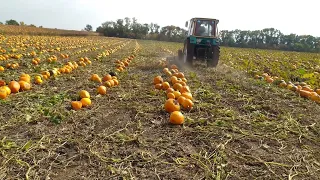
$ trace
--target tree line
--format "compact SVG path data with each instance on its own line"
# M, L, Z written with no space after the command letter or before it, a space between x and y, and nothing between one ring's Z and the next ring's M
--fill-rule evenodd
M107 21L97 28L96 31L106 36L114 37L127 38L140 39L144 39L164 41L181 42L185 39L186 35L186 30L184 29L173 25L161 27L155 23L143 23L145 24L138 23L136 18L129 18L127 17L123 19L118 19L115 21Z
M221 46L237 47L244 48L274 49L281 50L304 52L320 52L320 37L316 37L309 35L300 35L294 34L284 35L281 31L274 28L264 28L266 29L252 31L248 30L221 30L219 33L219 37ZM181 42L185 41L187 29L172 25L161 27L156 23L146 23L142 24L138 22L136 18L130 18L126 17L123 19L118 19L115 21L106 21L96 28L96 31L104 36L126 38L141 39L155 40L162 41ZM19 23L15 20L10 19L5 22L6 25L27 25L23 22ZM94 31L91 25L87 24L83 30L88 31ZM35 25L31 24L27 26L37 27Z
M245 48L275 49L291 51L306 52L320 52L320 37L316 37L309 35L298 35L294 34L284 35L281 31L274 28L264 28L266 29L252 31L236 30L229 31L227 30L222 30L219 34L222 46L238 47Z
M18 22L16 20L10 19L11 20L7 20L5 23L5 25L11 25L22 26L26 26L37 27L33 24L28 25L23 22L24 21ZM2 21L1 23L0 21L0 25L3 25ZM40 28L43 26L39 26Z

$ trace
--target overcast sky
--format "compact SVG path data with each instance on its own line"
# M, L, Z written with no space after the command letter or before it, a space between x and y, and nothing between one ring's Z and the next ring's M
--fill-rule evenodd
M156 1L128 0L28 0L0 0L0 22L4 22L9 19L17 20L18 22L23 21L27 24L43 25L44 27L80 30L84 28L86 24L91 24L95 30L102 23L109 20L115 20L119 18L130 17L136 17L140 23L157 23L161 26L170 25L184 26L185 21L193 17L207 17L220 19L219 30L232 30L236 29L247 30L258 30L271 27L278 29L285 34L294 33L301 35L311 35L320 37L320 25L319 21L320 13L320 0L306 0L300 1L294 0L290 1L280 0L213 0L189 1L161 0Z

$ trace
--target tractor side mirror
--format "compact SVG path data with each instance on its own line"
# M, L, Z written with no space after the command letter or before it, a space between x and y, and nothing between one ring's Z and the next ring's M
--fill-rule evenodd
M188 21L186 21L185 26L186 27L188 27Z

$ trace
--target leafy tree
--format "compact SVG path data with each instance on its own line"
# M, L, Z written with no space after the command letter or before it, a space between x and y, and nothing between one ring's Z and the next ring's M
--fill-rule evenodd
M92 31L92 29L93 29L91 25L87 24L85 28L83 29L87 31Z
M20 23L20 26L25 26L26 25L22 20Z
M7 20L5 24L8 25L15 25L19 26L19 24L16 20L10 19L11 20Z
M1 23L0 21L0 25L3 25L2 21Z

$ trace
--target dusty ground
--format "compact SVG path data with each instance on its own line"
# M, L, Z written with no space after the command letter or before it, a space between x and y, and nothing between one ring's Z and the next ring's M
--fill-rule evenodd
M221 64L215 69L208 69L200 62L192 69L181 69L185 74L195 99L195 107L189 112L183 112L187 122L182 126L173 126L168 123L169 115L162 107L166 98L164 94L153 88L153 78L157 75L164 75L158 61L169 54L161 48L168 44L151 41L138 41L141 48L127 71L119 74L120 86L108 89L108 96L96 96L95 89L97 84L88 80L93 73L103 75L113 70L115 60L124 58L131 54L136 45L133 39L128 45L100 61L93 61L92 65L75 71L70 75L64 75L30 91L12 95L7 101L1 101L0 118L0 146L1 156L0 179L7 179L207 179L319 179L320 157L319 119L320 105L298 97L292 92L250 78L243 72L224 65L223 48ZM76 111L70 110L70 101L76 98L81 89L88 90L92 95L92 107Z

